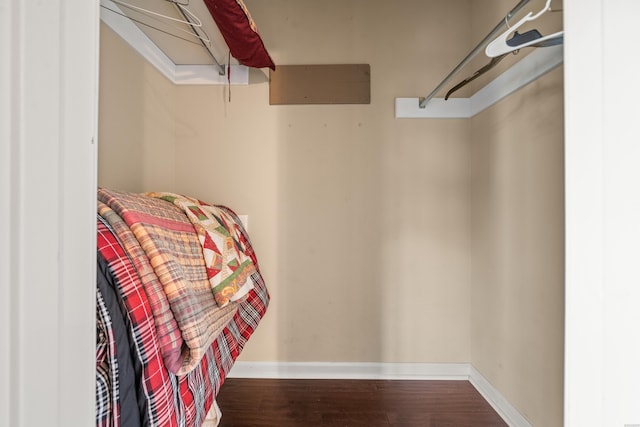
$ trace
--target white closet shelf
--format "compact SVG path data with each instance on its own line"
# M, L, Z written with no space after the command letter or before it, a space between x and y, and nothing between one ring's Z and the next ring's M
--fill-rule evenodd
M395 118L470 118L559 66L563 63L563 45L549 47L538 48L514 65L469 98L450 98L446 101L442 98L432 98L424 108L420 108L420 98L395 98Z
M243 65L231 65L231 81L229 82L226 75L220 75L217 68L213 65L177 65L135 24L131 20L112 13L101 11L100 17L102 21L121 37L144 58L164 75L168 79L175 84L182 85L225 85L230 83L236 85L247 85L249 81L249 68ZM114 10L120 11L117 5L109 0L103 0L103 4Z

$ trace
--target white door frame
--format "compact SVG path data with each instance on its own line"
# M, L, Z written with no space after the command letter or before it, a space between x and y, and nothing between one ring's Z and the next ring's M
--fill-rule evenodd
M565 378L565 427L606 426L619 427L640 425L640 333L640 272L638 268L640 233L640 121L637 100L640 96L640 85L636 76L638 67L637 43L633 33L640 10L640 2L633 0L564 0L565 38L565 205L566 209Z
M0 425L15 427L47 426L52 427L86 426L95 425L95 217L99 26L99 3L94 0L0 1L0 183L0 306Z

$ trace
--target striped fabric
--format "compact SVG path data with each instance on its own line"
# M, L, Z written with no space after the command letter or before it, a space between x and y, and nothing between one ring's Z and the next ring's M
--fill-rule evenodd
M111 227L111 223L99 216L97 241L99 253L105 258L114 277L119 296L126 310L133 348L131 350L142 366L140 382L142 396L139 400L139 406L150 426L201 426L228 372L267 309L270 297L258 270L251 276L254 287L237 307L231 320L208 348L199 362L188 374L177 376L168 370L162 356L150 299L142 282L136 266L127 255L121 243ZM114 416L114 393L107 394L110 399L98 398L97 426L111 425ZM252 249L249 254L257 268L258 265ZM99 355L104 354L105 345L98 345ZM242 238L250 245L247 235L243 232ZM99 384L105 383L98 371Z
M98 198L104 205L99 205L99 213L113 225L116 232L123 242L128 253L142 270L141 278L147 294L153 301L152 310L158 331L161 352L169 371L182 376L195 368L207 349L233 316L238 307L236 303L229 304L223 308L218 307L210 287L202 249L192 224L181 209L166 201L140 194L124 193L99 188ZM109 213L107 207L114 212Z
M97 340L96 347L96 427L120 427L120 418L118 374L118 367L116 353L115 339L110 317L104 300L98 291L96 297L97 301L96 318L96 336Z
M169 373L162 358L150 303L140 281L135 267L125 253L112 231L108 228L104 219L99 217L97 235L97 244L99 252L107 262L118 287L118 293L126 309L129 320L131 340L134 344L134 352L143 366L141 384L143 388L147 405L144 409L151 425L165 426L169 427L178 426L175 402L179 396L174 391L169 378Z
M167 368L173 372L177 372L181 365L181 356L183 344L183 340L166 296L160 283L153 269L134 235L120 217L112 209L98 201L98 213L111 226L126 252L131 258L138 276L149 300L150 308L157 334L156 340Z

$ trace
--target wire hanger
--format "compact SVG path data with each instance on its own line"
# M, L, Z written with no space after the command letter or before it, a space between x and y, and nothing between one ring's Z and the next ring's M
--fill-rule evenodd
M189 16L186 12L186 10L183 6L176 5L176 7L181 13L185 20L188 21L193 34L195 36L200 39L201 44L212 59L218 69L219 75L225 75L225 70L224 68L217 59L211 50L211 41L208 34L204 30L202 27L199 28L191 24ZM207 38L200 36L199 31L203 32Z
M202 27L202 23L198 16L193 13L186 8L182 3L171 1L169 1L193 18L194 18L195 22L191 22L187 20L176 18L169 16L128 3L121 0L111 0L112 2L125 7L150 15L173 21L185 24L191 26Z
M189 0L183 3L178 1L179 0L164 0L166 1L177 5L186 6L184 7L189 6Z
M137 10L151 18L163 23L173 29L187 34L198 39L205 50L211 58L220 75L225 75L225 70L211 50L211 38L204 29L201 20L184 6L189 4L189 0L184 3L177 0L165 0L172 4L181 13L184 19L179 19L156 12L145 9L138 6L132 5L121 0L102 0L100 6L105 9L122 16L132 21L177 38L189 42L196 43L192 41L166 30L135 19L123 13L117 6L118 4L132 9ZM158 18L164 18L172 21L186 24L190 30L186 30L177 26L163 21ZM195 22L192 21L190 17L194 18ZM108 5L102 4L104 1ZM112 9L109 5L117 10Z
M180 36L160 28L130 17L120 11L112 9L105 5L101 4L100 7L113 13L121 16L139 24L157 31L161 32L170 36L175 37L184 41L198 45L199 43ZM172 26L172 27L176 29L187 33L194 37L194 35L192 32Z
M510 44L507 39L511 33L516 32L517 29L526 23L534 20L550 9L551 0L547 0L544 8L535 14L531 12L493 41L487 45L485 52L487 56L494 58L516 50L550 40L554 42L563 37L563 31L544 36L537 37L519 44Z
M182 14L185 19L176 18L142 8L138 6L132 5L121 0L109 0L113 3L121 5L124 7L139 11L140 13L145 14L150 18L169 26L175 31L180 31L198 39L202 42L210 46L211 40L207 32L203 29L201 20L192 12L185 7L190 2L183 3L172 0L165 0L173 4ZM106 6L101 4L101 6L113 12L121 15L133 21L181 39L186 40L179 36L166 31L154 26L132 18L126 14L118 12ZM163 21L163 19L185 24L189 26L191 30L187 30ZM190 21L189 16L195 17L196 22ZM203 37L196 29L197 26L204 35Z
M475 72L469 77L465 79L459 83L449 90L445 96L445 101L449 99L450 95L457 91L468 84L487 72L496 66L502 59L509 54L504 54L499 56L492 58L490 62Z
M560 44L563 42L563 36L551 39L544 39L538 30L534 29L521 34L516 31L511 39L507 40L507 45L512 46L522 45L532 41L535 43L528 45L531 47L548 47ZM492 58L490 62L475 72L472 75L456 85L448 91L444 99L447 101L451 94L452 94L495 67L509 53L506 53ZM511 53L516 54L520 51L516 50Z

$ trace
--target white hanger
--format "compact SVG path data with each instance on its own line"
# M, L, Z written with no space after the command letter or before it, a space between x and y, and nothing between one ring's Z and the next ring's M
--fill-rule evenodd
M563 31L539 38L523 44L515 46L511 46L506 43L509 36L525 23L536 19L550 9L551 0L547 0L544 8L534 15L532 11L524 17L507 31L498 37L488 45L485 50L486 55L490 57L497 57L516 50L539 43L543 41L563 36Z

